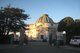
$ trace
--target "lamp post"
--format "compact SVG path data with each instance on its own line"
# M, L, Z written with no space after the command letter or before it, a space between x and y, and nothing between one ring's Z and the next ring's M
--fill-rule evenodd
M64 42L64 46L66 43L66 31L63 31L62 35L63 33Z

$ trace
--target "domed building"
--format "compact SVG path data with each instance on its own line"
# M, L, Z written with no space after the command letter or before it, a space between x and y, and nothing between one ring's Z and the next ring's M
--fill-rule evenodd
M51 34L54 39L56 36L57 29L56 31L58 24L57 23L53 23L55 22L47 15L49 14L44 14L33 24L29 24L26 28L30 29L28 30L26 30L26 35L28 36L29 40L40 40L45 39L49 40L49 35Z

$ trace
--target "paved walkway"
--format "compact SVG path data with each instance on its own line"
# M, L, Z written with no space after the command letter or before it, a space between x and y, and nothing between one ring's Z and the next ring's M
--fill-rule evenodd
M0 53L80 53L80 48L75 47L77 48L74 47L66 46L60 48L52 46L52 47L47 44L49 43L37 42L29 42L29 45L25 45L21 46L17 45L12 45L6 44L8 45L4 44L6 45L0 45Z

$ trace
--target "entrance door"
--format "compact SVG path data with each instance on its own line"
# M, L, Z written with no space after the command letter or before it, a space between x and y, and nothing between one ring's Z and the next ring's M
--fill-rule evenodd
M44 35L41 35L41 39L44 39Z

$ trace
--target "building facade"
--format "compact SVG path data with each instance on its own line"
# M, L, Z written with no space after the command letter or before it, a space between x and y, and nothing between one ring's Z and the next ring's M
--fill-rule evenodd
M29 24L26 28L30 29L25 31L25 32L28 37L29 40L40 40L45 39L49 40L49 35L51 34L53 39L56 38L57 32L58 23L54 23L54 21L46 14L42 15L34 24Z

